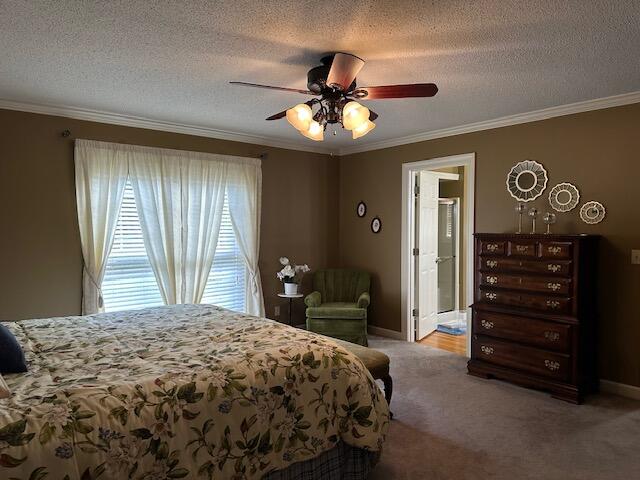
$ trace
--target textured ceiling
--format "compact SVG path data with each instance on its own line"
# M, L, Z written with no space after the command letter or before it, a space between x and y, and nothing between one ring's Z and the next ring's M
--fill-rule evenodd
M580 101L640 90L640 0L422 1L240 1L20 1L0 0L0 99L78 107L261 136L306 145L310 143L284 121L266 122L263 118L306 99L303 95L230 86L230 79L305 89L307 72L325 52L344 51L358 55L367 61L357 80L360 86L434 81L441 90L433 99L382 100L365 102L380 115L375 130L357 142L364 144ZM355 143L344 130L335 136L327 135L323 147L337 149Z

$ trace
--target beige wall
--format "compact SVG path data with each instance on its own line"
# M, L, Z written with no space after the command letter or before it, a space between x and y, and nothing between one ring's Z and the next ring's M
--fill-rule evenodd
M640 266L630 264L631 248L640 248L640 157L640 104L560 117L543 121L462 135L347 156L340 158L340 208L339 251L343 265L368 269L373 273L372 301L370 320L373 325L400 331L401 163L470 152L476 152L476 232L510 232L516 229L515 203L505 190L505 177L512 165L524 159L538 160L548 169L550 186L563 181L573 182L581 189L581 201L600 200L607 208L607 217L600 225L589 226L580 222L577 209L567 214L560 214L554 231L564 233L584 232L603 235L599 258L600 364L602 378L640 386ZM383 231L376 236L369 231L369 220L379 214L383 223ZM355 205L362 199L368 206L367 218L360 219L355 216ZM550 209L544 195L533 203L543 212Z
M401 163L476 151L476 231L512 232L516 225L515 204L504 188L504 178L511 165L526 158L539 161L548 168L550 185L563 181L571 181L580 187L583 200L594 199L605 203L608 218L598 226L586 226L579 221L577 210L560 216L555 232L592 232L603 236L600 254L600 362L603 378L640 386L638 346L640 339L640 266L630 265L630 249L640 248L639 191L636 184L640 174L640 134L640 105L632 105L347 156L339 159L323 155L155 131L72 120L64 118L0 110L0 319L4 320L80 313L81 258L75 206L72 139L60 138L63 129L71 129L72 137L247 156L269 153L263 164L263 204L260 263L268 315L272 318L276 292L281 288L274 276L279 256L285 255L316 268L338 265L359 267L373 272L371 324L400 331L400 259ZM370 219L378 214L384 223L381 234L370 233ZM368 204L367 216L360 220L355 213L355 204L362 199ZM548 210L545 195L534 203L541 211ZM297 322L303 319L303 306L298 302L296 312Z
M81 285L81 254L76 213L73 160L73 137L142 145L255 157L262 153L268 153L262 164L263 180L262 221L260 266L263 282L267 315L273 318L274 305L282 303L275 295L282 288L275 277L279 257L285 255L316 268L336 265L337 256L338 160L329 156L199 137L74 120L0 109L0 320L8 320L80 313ZM61 138L61 132L67 128L72 132L71 138ZM297 312L298 321L302 321L304 313L299 304Z

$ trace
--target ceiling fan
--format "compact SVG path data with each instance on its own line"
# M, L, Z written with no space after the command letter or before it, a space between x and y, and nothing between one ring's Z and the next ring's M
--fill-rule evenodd
M307 90L287 88L242 82L230 82L231 84L311 95L317 97L271 116L265 120L277 120L285 117L302 135L316 141L322 141L327 124L340 124L346 129L351 131L354 139L364 136L376 127L374 120L379 116L356 100L422 97L432 97L439 91L434 83L425 83L366 87L356 87L356 76L364 65L365 61L354 55L343 53L337 53L321 58L322 65L312 68L307 75Z

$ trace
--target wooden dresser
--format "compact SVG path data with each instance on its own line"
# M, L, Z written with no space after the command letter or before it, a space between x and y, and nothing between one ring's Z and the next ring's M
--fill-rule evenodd
M597 236L579 235L475 234L475 298L472 307L473 317L471 358L468 363L468 373L487 378L497 378L534 388L550 391L554 397L580 404L584 394L597 390L596 337L596 286Z

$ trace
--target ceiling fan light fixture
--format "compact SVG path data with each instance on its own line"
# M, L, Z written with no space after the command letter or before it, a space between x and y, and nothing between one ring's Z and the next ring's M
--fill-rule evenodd
M349 130L353 130L362 126L369 120L370 112L368 108L354 101L350 101L343 107L342 116L342 122L345 129Z
M367 134L376 127L375 123L369 120L367 120L361 124L357 127L352 130L352 136L354 140L363 136Z
M309 125L308 129L304 130L300 130L300 133L306 137L311 139L315 141L324 141L324 129L322 125L316 121L312 120Z
M341 126L351 132L354 140L367 134L376 127L374 121L380 116L361 104L357 100L376 100L410 98L423 98L432 97L438 93L438 87L432 83L417 83L358 87L356 78L364 65L364 60L352 54L338 51L321 58L321 65L311 68L307 73L307 90L236 81L230 83L244 86L306 95L310 95L315 98L267 117L267 121L279 120L286 117L288 122L304 136L315 141L324 141L324 132L327 126L331 128L333 135L337 135L336 126Z
M309 130L313 115L312 110L310 106L306 104L299 104L286 111L286 116L287 120L293 127L302 132Z

